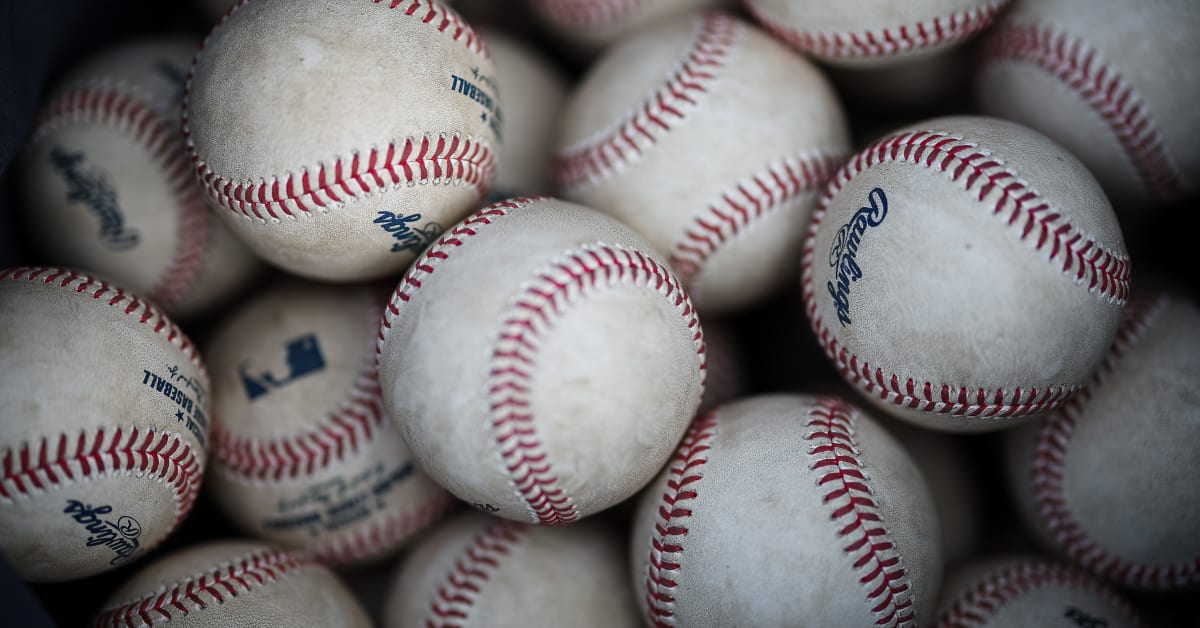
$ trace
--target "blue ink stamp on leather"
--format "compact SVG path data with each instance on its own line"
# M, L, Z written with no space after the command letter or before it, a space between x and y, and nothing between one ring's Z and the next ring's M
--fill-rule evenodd
M373 223L380 225L383 230L398 241L392 244L391 252L412 251L419 254L441 231L440 225L431 222L423 228L415 228L410 225L421 220L421 214L411 214L407 215L397 212L379 211Z
M843 326L851 325L849 292L851 284L859 280L864 275L856 259L858 248L867 229L879 226L885 220L888 210L888 201L882 188L873 188L868 195L868 205L858 209L848 222L839 229L834 238L829 255L829 265L836 270L836 282L832 281L827 282L827 289L833 300L837 312L839 323Z
M256 376L249 374L246 362L239 365L238 370L247 398L252 401L269 393L271 389L279 388L293 381L322 370L327 366L315 335L309 334L288 341L285 348L288 373L282 377L277 377L271 371L266 371Z
M87 172L81 167L86 155L82 152L72 153L60 146L54 146L50 153L50 165L62 177L67 189L67 202L82 202L96 215L100 223L99 239L107 248L118 251L130 249L139 243L139 234L134 230L127 229L116 191L108 181L103 172L96 170Z
M88 535L85 543L87 547L103 546L109 548L115 555L110 564L115 565L120 564L130 558L138 549L140 545L138 538L142 531L140 524L132 517L127 515L118 517L115 522L101 517L112 513L112 507L108 505L93 506L74 499L68 499L66 507L63 511L84 528Z

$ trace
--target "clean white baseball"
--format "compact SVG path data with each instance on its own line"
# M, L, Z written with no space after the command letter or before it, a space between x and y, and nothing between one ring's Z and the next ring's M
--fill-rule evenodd
M925 479L899 444L868 416L838 398L789 395L747 397L696 419L671 461L643 494L634 521L630 550L633 588L649 625L777 626L792 625L843 626L913 627L931 620L943 567L937 518Z
M1025 522L1041 541L1099 576L1123 586L1184 591L1200 587L1200 488L1195 479L1200 463L1200 403L1197 399L1197 384L1200 380L1200 309L1171 297L1139 297L1130 305L1115 342L1089 386L1072 401L1040 423L1007 434L1007 466L1010 484Z
M646 244L624 225L591 209L552 199L513 199L484 208L445 234L419 258L401 281L385 311L379 338L379 369L384 403L418 462L435 481L466 502L503 518L546 525L571 522L611 506L639 491L664 465L695 412L704 389L705 345L697 313L677 280Z
M0 549L22 578L32 581L66 580L100 573L138 559L168 536L193 507L204 470L209 426L208 376L196 348L181 331L150 302L106 282L75 271L45 267L0 270L0 478Z
M1036 558L1010 558L976 561L956 570L946 578L938 613L937 628L1024 628L1034 626L1059 626L1075 628L1141 628L1145 625L1130 606L1114 592L1082 571Z
M367 279L395 273L405 268L442 229L460 220L473 208L494 176L493 153L500 137L501 115L493 65L483 42L457 14L437 2L406 0L395 2L342 2L327 0L241 0L211 32L193 64L184 103L184 130L195 171L219 216L262 257L292 273L325 280Z
M977 102L983 112L1017 121L1046 134L1076 155L1096 175L1117 207L1138 210L1147 203L1177 200L1200 192L1200 143L1200 109L1194 105L1200 89L1200 77L1193 64L1200 55L1200 11L1193 0L1159 0L1143 3L1120 0L1019 0L998 22L985 47L985 60L977 76Z
M884 0L860 0L854 3L826 0L744 0L752 15L778 38L799 51L831 64L860 68L898 66L945 51L966 41L988 26L1011 0L911 0L901 3Z
M1008 122L978 116L932 119L883 137L858 154L835 176L817 205L806 244L801 285L812 330L842 376L885 412L921 425L945 430L987 430L1004 428L1059 407L1089 379L1114 337L1129 288L1129 263L1117 221L1097 182L1076 159L1038 133Z
M563 117L556 171L563 196L608 213L629 225L665 254L699 306L705 313L737 310L762 299L794 278L806 224L821 186L845 159L850 143L845 118L832 87L815 67L757 29L720 13L684 17L644 30L615 46L594 66L571 97Z
M228 319L214 334L205 351L213 381L213 459L209 477L209 491L230 519L249 534L288 546L310 550L326 564L358 563L387 556L442 514L451 503L448 495L417 469L395 426L382 411L373 347L387 290L379 286L337 287L295 282L281 285L256 297Z
M635 626L638 621L635 602L627 585L623 558L624 540L603 523L592 520L575 525L550 528L531 526L468 512L442 526L404 559L392 582L383 624L387 628L406 628L411 626L506 627L569 625L575 628Z
M727 0L530 0L530 7L546 28L556 36L585 51L595 51L613 43L644 26L689 12L732 3Z
M296 628L369 628L372 624L358 603L333 573L307 554L249 541L225 541L204 543L163 556L137 573L110 597L100 610L93 624L96 628L145 628L159 624L192 628L223 628L229 626L286 626Z
M186 37L141 39L108 50L72 72L48 97L15 176L25 220L39 249L49 261L102 274L147 297L173 315L186 316L211 307L244 287L255 275L261 263L207 209L201 190L192 177L178 119L186 72L197 43Z

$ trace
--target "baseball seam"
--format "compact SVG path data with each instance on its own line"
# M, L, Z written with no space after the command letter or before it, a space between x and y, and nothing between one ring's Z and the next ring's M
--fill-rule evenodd
M647 618L656 628L662 628L676 625L675 610L675 596L682 568L681 559L688 530L684 520L691 517L693 501L697 498L697 483L704 478L700 468L707 463L718 423L718 413L714 411L697 420L691 427L669 464L666 489L662 494L654 533L649 540L650 545L646 566L644 599Z
M1074 560L1099 576L1131 586L1148 587L1163 587L1194 586L1200 583L1200 555L1166 565L1152 565L1121 558L1096 542L1087 532L1068 504L1064 489L1066 459L1075 427L1095 390L1102 387L1124 356L1136 345L1165 309L1168 302L1163 298L1139 299L1130 304L1112 347L1101 363L1091 382L1057 412L1048 417L1041 428L1033 465L1033 488L1039 516L1059 546Z
M870 167L899 160L943 172L984 205L994 196L991 214L1000 218L1008 229L1016 228L1019 239L1031 244L1035 252L1043 253L1053 265L1061 259L1060 271L1109 303L1125 304L1129 289L1130 264L1127 257L1105 249L1069 222L1059 210L998 159L973 144L941 131L914 131L886 137L855 156L835 175L817 204L804 247L802 266L802 289L812 328L823 348L841 373L868 394L912 410L968 417L1018 417L1056 409L1080 387L1074 384L1057 386L1004 389L954 387L945 383L923 382L888 373L853 354L838 342L818 314L812 268L816 236L831 199L854 177Z
M1005 565L987 575L954 602L942 615L938 623L939 628L982 628L988 625L990 620L1002 607L1028 593L1049 587L1064 587L1088 592L1099 596L1122 611L1129 622L1138 627L1145 626L1130 606L1110 589L1074 570L1064 566L1042 562L1020 561L1012 564Z
M337 565L353 564L377 556L380 548L392 548L427 527L449 510L455 501L439 486L431 498L401 512L392 512L381 518L374 518L366 526L357 526L344 533L317 544L311 552L323 563Z
M531 6L538 14L548 21L569 28L594 28L611 25L619 20L627 19L631 12L645 4L645 0L531 0Z
M1152 195L1167 201L1182 195L1183 185L1180 173L1163 143L1163 138L1138 91L1096 50L1082 40L1048 25L1028 24L1010 24L1000 29L988 39L984 53L989 62L1007 61L1028 63L1046 72L1071 90L1103 119L1121 146L1141 182Z
M161 587L154 592L137 599L102 610L93 625L132 628L139 626L149 626L159 621L170 622L176 618L175 613L185 616L213 605L221 605L229 599L252 592L297 572L319 566L312 559L298 552L287 552L272 548L265 548Z
M168 121L133 86L106 81L93 81L68 91L53 99L43 110L31 140L31 145L44 140L47 135L69 125L103 125L122 133L142 146L150 158L161 167L178 209L175 244L171 260L149 290L148 297L168 308L180 302L195 283L206 260L206 248L209 238L210 218L197 185L191 176L189 164L178 127Z
M852 560L853 571L859 575L858 581L866 590L866 599L875 618L875 625L890 628L915 626L915 593L899 552L886 529L862 462L855 438L857 411L834 398L821 398L809 414L804 439L812 443L807 453L814 460L808 467L817 474L816 485L824 491L823 504L833 509L830 518L837 526L837 536L846 542L842 549Z
M426 628L459 628L468 622L476 597L481 594L483 587L516 545L523 541L530 529L512 522L493 519L464 549L462 555L454 561L454 565L448 573L430 603L428 613L423 623Z
M182 108L183 136L196 176L206 193L218 205L262 224L274 224L339 207L368 196L418 184L449 185L468 184L484 196L495 169L493 152L484 139L459 133L427 133L388 141L384 147L373 146L334 158L331 166L319 161L315 166L302 166L285 174L254 180L234 181L214 172L197 150L191 132L189 111L192 85L196 67L211 38L233 14L251 1L241 0L215 26L197 52L188 73ZM482 39L450 9L424 0L373 0L433 26L440 32L452 31L451 37L484 58L490 58Z
M753 0L745 3L754 18L775 36L799 51L823 58L842 59L876 58L947 45L966 39L987 27L999 12L1011 0L989 0L981 5L916 23L855 32L829 32L797 30L768 15Z
M699 21L697 33L687 51L662 86L645 97L644 101L611 126L576 144L561 150L555 158L555 176L560 189L579 188L595 184L623 169L686 120L688 114L716 81L740 34L741 25L732 18L718 14L705 14Z
M764 169L735 184L709 203L707 211L697 216L673 246L670 256L670 264L685 285L691 285L698 279L710 257L723 247L736 239L744 230L781 210L785 205L814 190L828 179L845 158L844 151L806 151L771 163Z

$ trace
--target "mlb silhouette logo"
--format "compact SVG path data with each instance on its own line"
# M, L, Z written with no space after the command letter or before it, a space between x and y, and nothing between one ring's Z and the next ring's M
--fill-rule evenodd
M253 400L266 395L273 389L281 387L310 374L323 370L326 365L315 335L310 334L288 341L286 345L286 358L287 376L277 377L270 371L265 371L256 376L248 373L247 362L239 364L239 373L248 399Z

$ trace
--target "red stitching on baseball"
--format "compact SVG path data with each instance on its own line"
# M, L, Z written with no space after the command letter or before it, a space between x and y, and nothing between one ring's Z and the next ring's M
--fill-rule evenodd
M402 512L388 514L385 518L372 520L367 526L351 528L348 532L328 539L313 549L313 553L323 564L340 565L356 563L376 556L380 548L392 548L426 528L445 513L455 502L445 491L438 489L435 495L430 499Z
M1145 625L1130 606L1111 590L1076 570L1060 565L1044 562L1021 561L1005 565L990 573L960 597L942 614L938 624L939 628L983 628L1001 608L1028 593L1048 587L1068 588L1085 591L1099 596L1123 612L1126 620L1139 628Z
M1094 49L1082 40L1047 25L1011 24L1000 29L988 39L984 54L990 62L1008 61L1028 63L1046 72L1071 89L1104 120L1118 141L1143 184L1155 196L1166 201L1183 195L1181 175L1164 146L1162 137L1137 90Z
M820 398L810 412L805 440L813 442L808 452L814 460L809 468L817 474L817 486L826 491L822 502L833 509L830 518L838 526L837 535L846 543L842 549L853 561L852 565L866 591L866 597L877 626L892 628L916 626L911 582L894 542L890 539L864 471L855 437L858 412L838 399Z
M599 27L627 17L631 11L645 4L644 0L531 0L531 7L543 17L554 23L573 28Z
M922 50L963 40L986 28L994 19L996 15L1011 0L989 0L983 5L911 25L903 25L859 32L822 32L798 31L766 15L752 0L745 3L753 17L775 36L799 51L827 58L869 58Z
M1035 251L1044 252L1051 263L1061 262L1060 270L1107 301L1124 304L1129 291L1130 265L1128 258L1107 250L1073 226L1062 214L1002 162L973 144L939 131L917 131L885 137L855 156L834 176L815 209L802 259L802 289L812 328L824 350L841 373L868 394L914 410L967 417L1017 417L1054 410L1079 389L1078 385L1002 389L955 387L945 383L922 382L896 374L888 374L842 347L818 315L812 273L816 233L833 197L856 175L871 167L891 161L904 161L943 172L985 204L990 194L996 196L990 212L1004 221L1005 226L1019 228L1019 239L1031 243Z
M460 628L468 623L475 600L502 560L509 555L513 547L523 541L530 528L509 521L494 520L476 535L472 543L465 548L464 554L457 559L431 602L424 624L425 628Z
M210 231L210 217L196 183L192 178L181 135L176 124L166 119L133 88L123 84L94 82L74 89L55 98L44 108L31 140L31 144L42 140L48 134L65 126L76 124L108 126L124 134L142 146L153 161L161 167L179 209L176 231L176 245L170 261L146 296L167 308L175 306L193 285L204 262Z
M646 570L644 599L646 603L647 619L657 628L663 628L676 625L674 610L676 600L675 594L681 569L681 557L684 549L683 542L688 532L685 520L692 515L692 501L697 498L697 484L703 477L700 469L708 460L707 456L717 429L718 411L713 411L694 422L668 466L668 481L658 509L658 519L655 523L655 535L651 537Z
M709 205L707 213L697 217L674 246L670 258L670 264L685 285L690 285L697 279L709 258L723 246L738 236L743 229L780 209L787 203L814 190L817 186L825 182L846 159L843 153L806 152L771 163L765 170L754 174L724 192Z
M196 150L189 123L190 94L196 66L213 34L223 26L228 18L251 1L243 0L229 10L208 35L196 54L188 74L182 109L183 136L197 177L210 198L219 205L242 215L262 222L292 219L338 207L364 196L397 188L403 184L469 184L484 196L495 168L493 152L482 138L467 137L457 133L426 134L388 141L386 145L335 157L332 165L300 166L297 174L290 172L256 180L234 181L215 173ZM485 58L490 58L481 38L452 10L426 0L372 1L415 17L443 32L452 31L452 38Z
M694 107L716 80L740 33L741 25L735 19L719 14L705 14L700 22L694 41L664 85L646 97L643 103L624 118L592 137L562 151L555 157L555 175L560 188L593 184L625 167L685 120L690 109Z
M273 548L265 548L230 562L211 567L198 575L186 578L135 600L102 610L93 625L132 628L152 625L157 622L168 622L191 613L222 604L228 599L252 592L297 572L318 566L314 560L298 552L287 552Z
M1167 301L1161 298L1143 299L1134 300L1127 309L1115 341L1089 385L1058 411L1047 418L1042 426L1032 469L1034 494L1041 520L1048 528L1058 545L1075 561L1101 577L1129 586L1164 588L1200 585L1200 555L1165 565L1155 565L1131 561L1116 555L1097 543L1071 509L1064 493L1065 463L1075 427L1096 390L1103 387L1121 359L1134 347L1167 306Z

